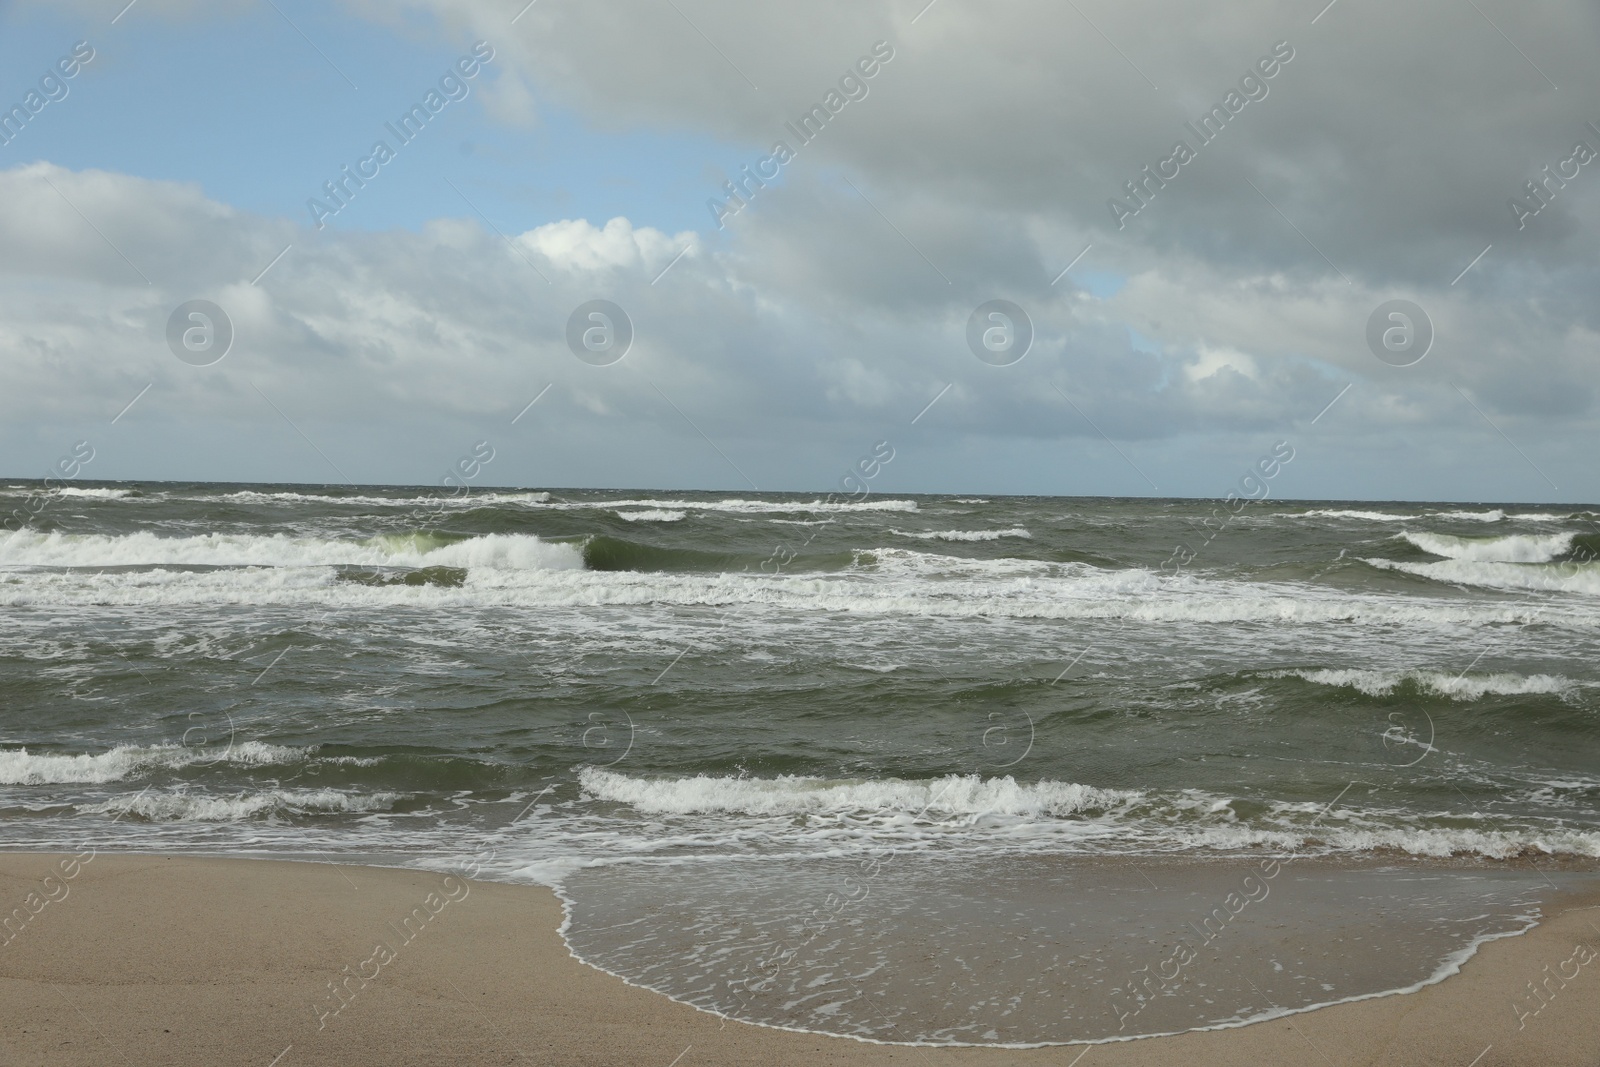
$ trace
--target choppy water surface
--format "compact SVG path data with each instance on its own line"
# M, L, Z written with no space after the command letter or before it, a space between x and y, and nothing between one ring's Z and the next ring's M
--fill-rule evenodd
M128 848L364 858L402 864L475 864L484 876L557 885L572 902L570 942L599 965L685 1000L745 1018L886 1040L1031 1043L1213 1025L1425 980L1482 938L1522 928L1561 879L1582 878L1600 855L1600 569L1597 515L1571 507L1254 503L1222 524L1215 502L929 497L840 501L806 495L496 490L446 502L426 489L124 484L68 488L26 528L0 537L0 846L50 849L81 841ZM1353 948L1282 947L1277 986L1242 984L1202 952L1178 980L1136 993L1136 969L1169 959L1128 931L1172 942L1184 908L1206 915L1262 856L1359 868L1373 926L1412 948L1387 968ZM1303 940L1346 922L1300 866L1273 888L1272 905ZM1093 956L1074 970L1075 1008L1040 984L1041 972ZM1229 928L1240 954L1265 902ZM1140 894L1105 887L1156 863ZM775 993L803 973L829 995ZM0 482L6 512L36 486Z

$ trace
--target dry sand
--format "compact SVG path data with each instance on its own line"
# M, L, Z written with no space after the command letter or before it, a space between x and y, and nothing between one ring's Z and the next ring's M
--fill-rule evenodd
M708 1064L1070 1065L1405 1065L1591 1067L1600 1062L1600 956L1582 963L1600 949L1600 895L1572 901L1526 935L1488 943L1455 977L1415 993L1331 1007L1247 1027L1103 1045L1021 1050L894 1047L768 1029L720 1019L631 986L573 960L557 933L562 911L554 895L541 888L460 882L426 872L267 861L100 854L65 876L58 856L0 853L0 918L10 915L10 929L0 933L0 1062L57 1065L400 1065L549 1063L697 1067ZM1516 1004L1533 1005L1526 983L1547 979L1547 1004L1519 1020ZM346 991L338 998L329 983L342 980Z

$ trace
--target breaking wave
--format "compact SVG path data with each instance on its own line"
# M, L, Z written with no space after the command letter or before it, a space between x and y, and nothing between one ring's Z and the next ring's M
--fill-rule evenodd
M636 522L676 522L685 519L688 512L681 510L651 509L630 512L624 511L617 511L617 517L627 521Z
M389 792L366 794L330 789L272 789L267 791L226 796L197 792L146 792L120 797L98 804L80 805L77 810L87 814L106 814L152 822L239 822L249 820L273 821L298 816L376 813L388 810L403 794Z
M142 746L120 746L98 755L82 754L64 755L30 752L25 748L0 750L0 785L28 785L115 782L138 776L154 768L173 769L196 763L221 762L243 765L256 765L295 762L305 758L307 751L251 741L221 749L174 745Z
M623 499L580 501L555 501L549 505L551 509L571 510L637 508L667 510L698 510L719 512L759 514L860 512L917 512L919 508L917 501L906 499L887 499L850 501L814 499L810 501L772 501L729 498L709 501L681 499Z
M836 780L787 775L769 779L702 776L659 780L643 779L587 767L580 772L580 785L594 798L625 803L643 812L681 814L711 812L732 812L761 815L818 814L846 814L868 812L936 813L940 816L998 814L1057 818L1092 810L1102 810L1142 797L1141 793L1057 782L1019 783L1010 777L985 779L975 775L951 775L931 780L874 779Z
M1452 559L1482 562L1523 563L1545 563L1557 560L1571 551L1576 534L1515 535L1487 538L1455 536L1435 533L1404 531L1398 536L1428 553Z
M163 537L144 532L121 535L83 535L20 530L0 538L0 566L93 568L166 565L220 567L446 566L504 569L568 569L582 567L581 550L572 544L547 542L531 534L493 534L464 538L425 533L378 536L356 541L271 535L210 534L184 537Z
M908 531L892 528L890 532L899 536L918 539L960 542L992 541L1004 538L1014 538L1031 539L1032 535L1028 530L1020 527L1013 527L1008 529L998 530L955 530L922 532Z
M1423 516L1412 514L1398 514L1352 509L1316 509L1295 513L1282 513L1281 517L1298 518L1332 518L1384 522L1415 521Z
M380 507L413 507L446 504L480 506L499 504L544 504L550 502L551 494L545 491L508 491L478 490L457 495L441 487L424 495L392 496L321 494L286 491L243 490L224 494L220 497L202 496L179 497L186 500L207 501L218 500L245 503L292 503L307 502L339 506Z
M1507 673L1468 675L1425 670L1298 669L1265 673L1265 677L1295 677L1318 685L1351 688L1369 696L1389 696L1408 684L1428 693L1453 699L1472 701L1487 695L1555 694L1567 691L1574 683L1562 677L1542 674L1522 675Z
M1396 852L1429 857L1470 856L1501 860L1536 854L1600 858L1600 833L1546 821L1509 820L1500 826L1463 828L1449 811L1419 818L1413 811L1350 807L1331 810L1322 802L1252 801L1196 790L1156 792L1101 788L1062 781L1019 782L1008 776L949 775L932 779L829 779L788 775L769 778L712 777L642 778L591 767L579 771L580 785L588 798L626 805L643 814L671 820L676 833L723 841L772 841L777 834L798 845L841 856L868 847L981 849L986 851L1072 853L1230 852L1261 849L1318 854Z
M53 489L49 491L61 496L76 497L96 499L122 499L135 495L132 490L122 489L96 488L66 486Z
M1526 563L1483 562L1464 559L1449 559L1427 563L1420 563L1379 559L1365 559L1367 564L1383 569L1403 572L1443 583L1511 591L1543 591L1600 595L1600 563ZM1550 617L1547 612L1540 617L1548 621Z

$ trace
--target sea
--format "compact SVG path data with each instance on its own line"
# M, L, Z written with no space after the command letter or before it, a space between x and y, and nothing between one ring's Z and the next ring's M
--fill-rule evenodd
M554 888L566 905L565 942L585 962L700 1009L755 1023L888 1043L1030 1046L1240 1025L1345 1000L1402 993L1448 977L1486 941L1519 933L1597 879L1600 834L1600 509L1547 505L808 494L155 483L39 483L0 481L0 513L20 514L0 536L0 848L265 857L420 868Z

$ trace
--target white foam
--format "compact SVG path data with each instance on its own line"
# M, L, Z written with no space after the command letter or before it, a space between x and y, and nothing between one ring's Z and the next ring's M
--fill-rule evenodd
M1511 520L1536 521L1564 521L1569 516L1556 514L1542 513L1508 514L1504 509L1490 509L1479 511L1451 510L1432 512L1426 514L1381 512L1361 509L1314 509L1296 513L1279 513L1278 517L1291 518L1332 518L1379 522L1416 521L1427 518L1464 522L1477 522L1490 523Z
M495 504L546 504L552 495L548 492L508 492L488 490L470 490L459 494L442 486L424 495L399 496L344 495L305 493L292 491L270 492L243 490L216 496L190 496L177 498L194 501L209 501L218 500L245 503L310 502L339 506L374 507L430 507L442 504L479 506Z
M884 546L855 552L856 566L873 569L881 575L902 579L937 577L945 579L959 577L978 582L1006 580L1024 576L1045 579L1064 579L1074 582L1088 580L1114 582L1118 588L1154 591L1159 585L1154 572L1136 569L1110 570L1079 563L1063 563L1015 557L978 559L894 546Z
M511 534L492 534L472 538L447 545L417 556L413 565L433 566L438 565L518 571L574 570L583 568L582 548L575 544L546 542L533 535Z
M1505 521L1508 514L1500 508L1477 512L1465 511L1447 511L1433 513L1432 517L1461 521L1494 522Z
M823 500L799 501L770 501L729 498L710 501L697 500L625 499L582 501L561 501L550 503L549 508L566 510L636 508L675 510L701 510L722 512L759 514L861 512L918 512L917 501L906 499Z
M1296 677L1320 685L1353 688L1369 696L1390 696L1403 683L1409 681L1425 691L1449 698L1472 701L1487 695L1517 695L1561 693L1571 688L1573 683L1564 677L1543 674L1527 675L1500 673L1481 675L1460 675L1428 670L1404 670L1322 669L1267 672L1267 677Z
M896 535L911 538L957 542L968 541L991 541L1003 538L1016 538L1031 539L1031 533L1023 527L1014 527L1004 530L957 530L922 532L910 532L892 528L890 532Z
M307 493L293 491L271 492L243 490L219 496L189 496L180 499L203 501L220 500L245 503L308 502L366 507L431 507L441 504L470 507L506 504L537 505L542 510L614 510L624 508L664 510L697 510L738 513L918 512L917 502L909 499L774 501L728 498L719 500L641 499L553 500L550 492L475 490L456 495L441 487L425 495L403 496L340 495Z
M1451 559L1425 563L1404 562L1381 559L1365 559L1366 563L1384 569L1395 570L1446 583L1495 589L1561 592L1600 595L1600 567L1592 563L1565 563L1523 564ZM1539 616L1544 621L1550 621L1551 615L1546 611Z
M402 794L385 792L369 794L359 794L330 789L274 789L261 792L223 796L194 792L159 793L150 791L78 807L82 813L130 816L154 822L234 822L262 818L273 819L286 816L380 812L387 810Z
M113 566L190 565L237 567L420 566L444 565L549 569L582 568L581 549L572 544L544 542L535 535L491 534L452 543L424 534L378 537L357 542L304 537L219 534L183 537L162 537L146 532L113 536L49 533L21 530L0 537L0 565L92 568Z
M1489 538L1456 536L1426 532L1402 531L1398 536L1429 553L1453 559L1483 562L1524 563L1544 563L1554 561L1571 550L1574 533L1512 535Z
M701 777L645 780L594 767L580 770L581 788L598 799L625 803L643 812L681 814L715 812L762 815L874 813L890 811L908 814L1003 815L1059 818L1091 810L1103 810L1140 797L1141 793L1050 781L1023 785L1010 776L986 779L976 775L952 775L930 780L876 779L835 780L787 775L770 778Z
M1600 833L1568 829L1493 831L1458 828L1444 829L1395 828L1342 830L1326 834L1310 833L1301 838L1303 842L1321 841L1336 851L1359 853L1396 850L1415 856L1437 857L1472 856L1504 860L1535 852L1556 856L1600 857Z
M951 776L926 780L710 777L646 778L586 767L578 772L585 798L627 806L658 821L649 822L649 841L626 833L610 836L595 857L712 851L725 855L747 853L836 856L884 846L983 853L1108 854L1227 852L1262 849L1309 855L1398 851L1417 856L1473 855L1505 859L1529 852L1600 857L1600 832L1569 827L1550 820L1506 820L1473 828L1452 825L1461 815L1447 811L1421 816L1415 811L1371 808L1327 810L1321 802L1268 802L1266 810L1243 818L1234 809L1236 798L1192 789L1157 793L1102 788L1056 781L1020 783L1009 777Z
M1348 591L1309 583L1249 581L1191 571L1174 576L1150 570L1018 558L970 559L892 546L859 551L854 566L842 571L808 573L587 571L580 545L521 534L495 534L456 541L428 534L394 535L358 541L307 537L209 534L189 537L74 535L21 531L0 536L0 607L132 606L168 610L198 605L280 605L322 610L410 605L435 610L493 607L536 609L579 607L745 606L825 615L854 614L909 618L1130 620L1144 622L1470 626L1526 621L1528 607L1509 602ZM1446 561L1432 565L1368 560L1373 564L1446 580L1497 580L1498 572L1456 576L1437 568L1501 568L1522 588L1560 588L1600 592L1600 565L1586 572L1574 564L1525 565ZM460 586L362 583L338 580L339 565L465 568ZM1542 606L1539 618L1544 624L1592 630L1600 626L1600 614L1581 602ZM187 563L216 569L180 569Z
M652 509L631 512L621 511L616 512L618 518L632 522L677 522L686 518L687 512L682 510Z
M124 489L96 488L86 488L66 486L47 491L63 496L99 499L122 499L130 496L133 491Z
M103 783L120 781L155 767L174 768L200 762L224 762L249 765L294 762L304 758L307 750L275 746L252 741L221 748L206 748L176 745L138 746L121 746L97 755L82 754L64 755L31 753L25 748L0 751L0 785L29 785L79 783Z
M884 547L860 554L858 566L839 572L781 574L594 571L582 570L580 550L571 544L532 545L532 537L520 544L533 550L535 568L511 569L511 559L473 559L474 548L492 558L494 542L483 539L413 557L402 554L369 557L350 552L351 563L468 566L463 585L374 585L340 580L328 566L242 566L208 571L134 570L103 574L87 570L2 572L0 607L134 606L166 611L199 605L288 606L322 610L414 606L438 611L492 607L535 609L595 607L738 606L784 612L932 619L1059 619L1300 625L1330 623L1451 629L1527 621L1531 608L1511 601L1475 602L1456 597L1384 596L1300 584L1235 581L1019 559L970 560ZM1590 631L1600 628L1600 611L1578 603L1541 606L1541 624ZM1526 572L1526 565L1448 562L1436 565L1407 565L1426 575L1428 566L1504 567ZM1600 570L1588 578L1600 591ZM1374 566L1400 566L1373 559Z
M1297 513L1279 513L1279 517L1294 518L1334 518L1369 521L1389 522L1404 521L1413 521L1422 517L1414 514L1395 514L1363 510L1341 509L1318 509Z

